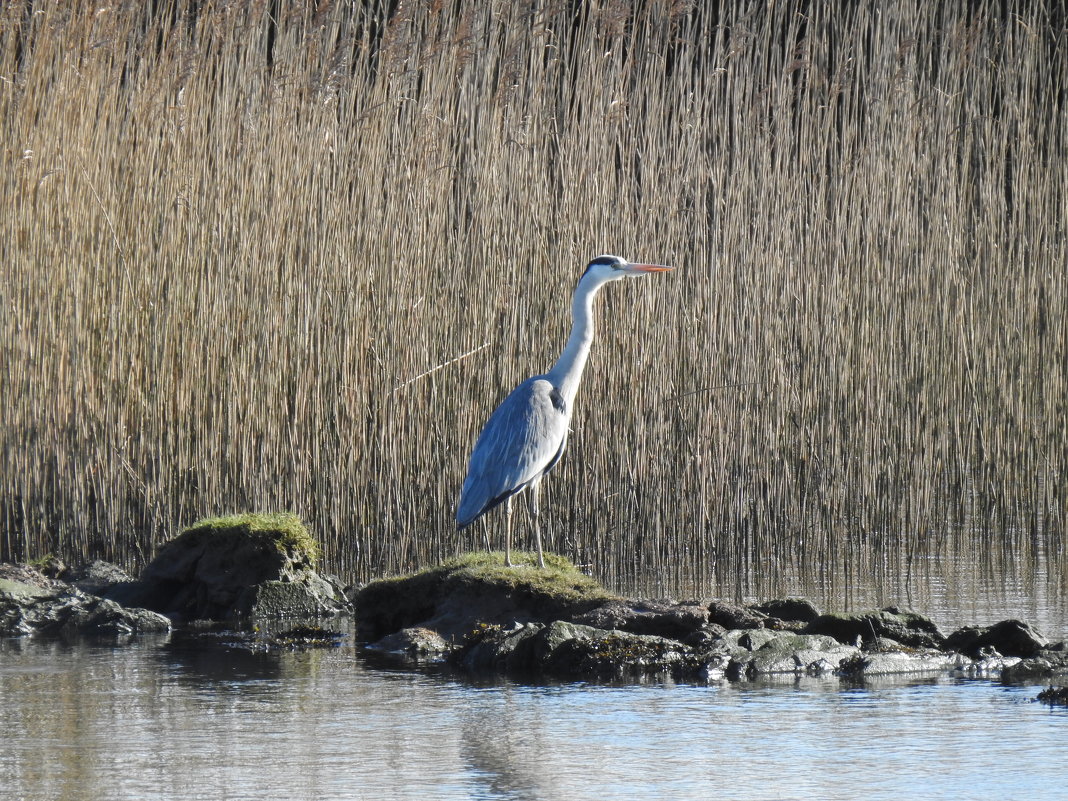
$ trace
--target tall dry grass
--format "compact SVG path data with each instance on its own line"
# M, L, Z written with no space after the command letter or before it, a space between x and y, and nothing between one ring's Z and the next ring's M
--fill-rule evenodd
M13 2L0 9L0 191L2 195L0 556L102 557L137 566L178 528L203 515L247 509L294 509L323 540L329 566L356 579L407 568L482 544L478 526L458 535L451 518L469 447L493 405L520 379L548 368L567 335L568 296L586 260L603 251L679 266L671 275L609 288L600 300L601 329L580 395L569 452L547 484L544 511L551 544L617 587L711 586L746 596L806 579L830 590L950 563L997 571L1016 560L1044 564L1065 587L1066 329L1067 49L1065 2L835 4L743 2L460 3L126 2L109 5Z

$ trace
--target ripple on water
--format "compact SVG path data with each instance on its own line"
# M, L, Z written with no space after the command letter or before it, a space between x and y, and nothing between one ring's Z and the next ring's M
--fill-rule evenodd
M230 653L241 669L228 672L210 659L149 644L119 648L9 641L0 645L0 726L7 736L0 758L0 774L8 778L0 798L42 799L335 798L544 799L631 798L834 799L968 796L982 786L984 797L1058 799L1068 783L1063 747L1068 711L1034 703L1039 686L1009 687L986 681L883 679L860 687L825 678L752 684L605 686L576 684L522 685L507 681L469 683L445 676L370 668L352 648L273 656L252 666Z

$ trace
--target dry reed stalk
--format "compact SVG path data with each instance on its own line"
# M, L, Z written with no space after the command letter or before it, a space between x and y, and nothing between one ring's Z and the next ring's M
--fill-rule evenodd
M882 583L941 558L1048 561L1063 575L1066 444L1066 174L1064 2L1011 8L898 1L891 7L676 3L573 5L344 3L207 6L173 0L154 14L137 4L8 3L0 13L0 95L3 269L0 557L100 556L135 565L190 519L242 509L296 510L319 535L331 567L356 579L409 568L480 544L482 533L456 534L450 519L468 448L490 408L520 378L547 368L567 333L567 297L586 259L605 250L680 265L670 280L605 294L601 331L580 399L569 454L549 483L545 507L553 544L618 588L712 588L742 596L786 590L832 595L870 575Z

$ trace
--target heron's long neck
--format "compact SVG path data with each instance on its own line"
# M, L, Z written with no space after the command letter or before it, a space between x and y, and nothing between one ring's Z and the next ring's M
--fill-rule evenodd
M562 395L570 412L589 353L595 332L593 313L593 297L604 283L585 280L580 280L573 297L572 308L573 324L570 336L559 358L546 376Z

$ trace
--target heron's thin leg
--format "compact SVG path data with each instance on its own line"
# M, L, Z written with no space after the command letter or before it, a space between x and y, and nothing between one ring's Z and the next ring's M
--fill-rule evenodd
M529 508L533 524L538 554L539 568L545 568L540 532L540 527L538 517L538 499L539 483L536 483L531 486L529 494Z
M506 531L505 534L505 565L511 567L512 563L510 557L510 540L512 517L512 499L510 496L505 502Z

